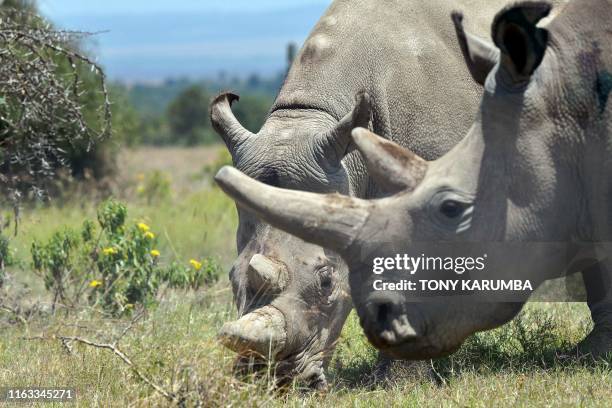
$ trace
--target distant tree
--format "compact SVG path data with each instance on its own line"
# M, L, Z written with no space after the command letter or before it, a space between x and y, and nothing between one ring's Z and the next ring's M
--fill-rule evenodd
M254 73L250 75L249 76L247 80L247 87L252 90L255 90L260 87L262 83L261 79L259 75L255 73Z
M169 104L167 111L167 118L169 123L170 129L173 133L177 141L189 145L193 145L204 142L206 137L205 134L210 132L211 128L208 114L209 96L205 89L198 85L194 85L181 92L174 101Z
M288 72L297 54L297 44L294 42L290 42L287 46L287 72Z
M240 101L234 105L233 109L237 118L244 127L253 132L258 132L264 123L273 100L273 97L257 94L245 94L241 96Z

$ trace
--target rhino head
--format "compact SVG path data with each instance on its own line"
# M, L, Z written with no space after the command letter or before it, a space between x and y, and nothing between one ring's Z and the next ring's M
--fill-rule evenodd
M336 250L349 265L352 298L369 341L386 353L399 358L432 358L452 352L472 333L499 326L514 317L526 300L482 302L470 296L447 297L438 301L416 302L411 292L374 291L372 267L374 258L437 250L427 243L466 243L483 253L502 243L504 251L488 261L487 269L494 273L518 273L533 280L534 286L567 266L566 242L610 241L610 231L602 235L602 230L609 229L610 183L599 175L609 173L609 136L612 111L606 95L602 96L602 80L612 65L609 34L605 42L588 25L609 30L612 11L606 1L590 0L572 2L544 29L537 24L552 8L545 2L524 2L507 7L495 17L492 28L494 46L463 31L460 13L453 14L457 34L472 76L485 87L477 118L466 137L448 153L435 161L426 161L407 150L364 129L353 130L353 138L373 178L388 189L388 197L374 200L284 190L259 184L232 168L222 168L216 179L228 194L271 224L306 240ZM386 275L392 282L404 276ZM601 222L591 222L594 213ZM511 245L526 242L530 245Z
M224 325L219 336L224 345L245 357L250 356L276 362L276 376L286 379L297 378L316 387L323 387L325 383L324 370L351 306L346 266L339 256L317 245L311 244L262 222L248 209L238 206L239 224L237 234L238 256L231 269L230 276L239 319ZM234 165L244 173L261 182L283 188L308 190L322 193L339 192L352 195L357 188L355 179L350 176L350 157L344 160L350 141L350 130L356 126L367 126L370 120L370 100L366 93L359 94L351 111L338 121L324 111L305 107L274 107L259 134L254 134L242 127L232 113L231 104L239 97L225 92L212 101L210 113L212 124L224 141L232 156ZM276 206L285 206L281 201Z

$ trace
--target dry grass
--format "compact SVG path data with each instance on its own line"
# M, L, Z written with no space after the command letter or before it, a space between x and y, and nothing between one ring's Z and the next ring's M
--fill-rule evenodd
M587 364L556 359L555 351L569 347L587 334L590 324L588 310L584 304L532 303L520 318L500 329L474 336L453 356L424 363L417 371L411 370L387 383L368 385L376 360L376 352L366 341L353 314L346 325L330 368L331 391L321 394L311 393L294 386L282 391L273 390L271 378L238 380L230 372L234 356L217 343L215 336L222 323L235 316L228 279L226 275L215 287L197 292L168 291L163 294L160 305L135 324L117 344L143 375L166 390L187 406L350 406L359 407L382 406L608 406L612 398L612 377L609 364ZM77 336L98 342L111 342L130 324L129 320L107 320L92 310L82 310L66 316L62 313L51 316L45 313L33 316L26 325L16 321L11 312L0 310L0 386L69 386L78 389L78 406L167 406L172 404L138 376L131 368L110 351L72 342L67 346L58 340L26 340L30 337ZM148 205L133 201L129 206L132 220L145 219L163 238L162 254L179 259L217 254L227 266L234 256L235 210L233 204L217 189L207 186L198 191L176 195L174 202ZM80 225L84 217L93 215L94 204L84 200L59 208L41 208L25 212L21 233L14 243L25 268L13 270L14 283L6 289L12 296L25 291L27 298L17 300L29 305L47 300L40 281L28 269L28 247L33 237L45 237L61 225ZM187 175L201 166L185 159L193 152L172 149L176 174ZM124 165L129 169L142 171L148 156L164 162L167 150L125 156L135 161Z
M170 176L174 187L179 193L194 191L205 187L210 184L204 178L200 177L204 166L213 162L217 157L221 149L225 149L225 145L220 145L188 147L143 147L136 149L126 149L121 152L118 159L119 175L117 180L122 185L130 184L139 174L146 174L157 170L162 171Z

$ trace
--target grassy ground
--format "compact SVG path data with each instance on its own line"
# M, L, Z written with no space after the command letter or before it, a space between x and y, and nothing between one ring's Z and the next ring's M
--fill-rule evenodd
M608 406L612 400L612 377L609 366L604 363L595 365L557 359L555 351L570 347L590 330L587 306L577 303L533 303L512 323L502 328L474 336L453 356L398 369L394 380L374 385L369 384L377 354L364 338L356 318L352 315L346 325L330 368L331 390L323 394L308 393L295 386L282 391L273 390L267 377L239 381L230 373L234 356L216 342L215 335L223 322L234 316L229 285L226 274L214 287L196 292L164 291L160 304L137 321L104 319L96 311L86 309L66 316L62 314L34 316L25 324L16 322L11 313L0 311L0 386L69 386L78 391L78 406L162 406L171 404L109 350L96 348L74 342L63 344L57 336L77 336L101 343L111 343L131 324L131 328L118 342L118 348L129 357L140 374L160 387L183 398L186 405L221 406L390 406ZM162 237L160 250L165 258L180 260L215 255L227 266L234 255L235 209L221 192L201 180L201 162L180 159L181 152L173 151L170 163L182 163L180 188L170 200L149 204L128 195L130 219L147 221ZM95 205L85 198L50 207L26 210L14 245L24 267L11 270L13 277L5 291L25 291L28 303L49 301L40 282L29 270L29 246L33 238L43 238L64 225L79 226L85 218L95 215ZM122 176L128 181L139 168L132 162ZM157 169L149 163L148 171Z

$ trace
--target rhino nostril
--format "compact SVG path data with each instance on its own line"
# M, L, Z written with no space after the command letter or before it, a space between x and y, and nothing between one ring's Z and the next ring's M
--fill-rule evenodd
M417 339L419 335L411 324L406 314L402 312L401 307L392 301L379 298L369 303L368 308L368 312L369 318L365 321L371 334L380 341L387 345L393 345L412 340Z
M389 303L382 303L378 305L377 306L377 311L376 318L377 322L381 324L385 324L391 315L392 313L393 308L391 304Z

